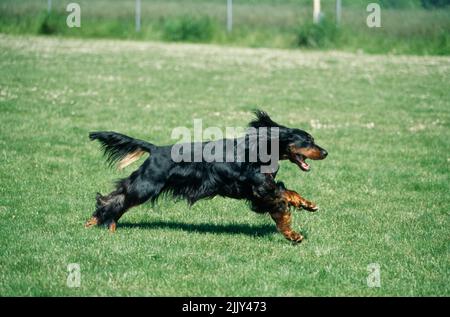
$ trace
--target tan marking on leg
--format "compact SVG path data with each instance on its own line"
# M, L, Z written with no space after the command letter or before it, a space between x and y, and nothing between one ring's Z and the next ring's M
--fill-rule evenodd
M284 190L283 195L290 205L296 208L303 208L310 211L316 211L319 209L316 204L307 200L300 196L297 192L290 190Z
M92 218L88 220L85 224L85 226L86 228L91 227L95 225L98 225L98 219L96 217L92 217Z
M108 227L108 228L111 233L115 233L116 229L116 221L115 223L114 221L110 223Z
M293 242L300 242L303 240L303 236L297 232L293 231L291 227L292 219L291 213L287 212L279 212L275 213L271 213L271 218L275 221L277 229L285 238Z

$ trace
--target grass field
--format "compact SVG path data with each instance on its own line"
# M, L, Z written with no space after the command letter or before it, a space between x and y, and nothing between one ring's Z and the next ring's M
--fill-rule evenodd
M84 40L0 35L0 180L0 295L177 295L305 296L314 295L445 295L450 296L449 255L449 198L450 58L361 55L333 52L312 52L235 48L188 44L161 44L126 41ZM313 171L307 175L288 162L283 162L278 178L322 207L318 213L295 212L293 225L308 237L301 245L293 246L276 232L271 218L252 213L244 202L219 198L200 202L189 209L185 203L163 199L156 206L144 205L124 215L115 235L101 228L85 229L83 224L93 211L95 192L110 192L114 179L128 175L137 165L120 172L106 168L97 144L89 142L87 135L92 130L113 130L160 144L172 143L171 130L178 126L192 127L194 118L202 118L204 126L244 126L252 118L250 110L258 106L267 111L279 122L308 130L330 154L326 161L312 163ZM69 288L66 284L68 263L78 263L81 268L81 288ZM379 263L381 270L381 288L368 288L366 281L370 263Z

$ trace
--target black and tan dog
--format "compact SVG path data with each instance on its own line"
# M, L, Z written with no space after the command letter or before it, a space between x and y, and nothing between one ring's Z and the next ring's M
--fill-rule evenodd
M299 242L303 239L302 235L292 230L290 207L312 211L319 210L315 204L301 197L297 192L286 189L283 183L275 181L277 171L266 173L261 172L262 161L258 158L256 162L198 162L174 161L172 157L172 146L157 146L148 142L131 138L115 132L94 132L90 134L90 140L99 140L110 163L119 162L119 167L123 168L135 161L146 152L151 154L139 168L128 177L117 182L115 190L106 196L97 193L96 209L91 219L86 223L86 227L94 225L106 225L111 231L115 231L118 220L128 209L148 201L154 202L163 193L169 193L176 197L180 197L192 204L201 199L219 196L248 200L253 211L260 213L269 213L275 222L278 230L290 241ZM249 125L253 128L277 128L279 160L289 160L298 165L301 170L309 171L310 167L305 159L320 160L327 156L327 151L315 144L313 137L305 131L286 127L275 123L265 112L255 111L256 117ZM200 143L203 148L207 145L217 141ZM232 144L236 147L240 140L235 138Z

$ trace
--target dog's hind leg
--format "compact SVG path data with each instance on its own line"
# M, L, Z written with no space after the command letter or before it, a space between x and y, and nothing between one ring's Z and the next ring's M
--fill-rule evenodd
M114 232L116 228L117 221L124 212L128 209L125 202L125 193L119 188L106 196L102 196L102 195L98 193L96 198L97 202L96 205L96 209L92 216L92 218L86 222L85 226L88 227L95 225L106 225L110 231Z
M96 209L92 216L92 218L86 222L85 226L88 227L95 225L106 225L110 231L114 232L118 221L127 210L143 203L150 199L154 199L160 192L164 184L158 184L148 180L144 180L139 176L133 175L117 183L117 189L105 197L97 193L97 198Z

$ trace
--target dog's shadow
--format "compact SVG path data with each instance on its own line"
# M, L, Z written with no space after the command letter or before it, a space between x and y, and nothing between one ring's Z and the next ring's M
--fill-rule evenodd
M160 221L156 221L154 222L132 223L126 222L118 224L118 227L127 228L135 228L152 230L153 229L165 229L186 231L188 232L220 234L239 234L257 237L269 235L276 233L275 227L267 224L258 225L236 224L205 224L207 223L200 224L194 224L178 222Z

